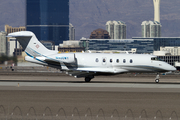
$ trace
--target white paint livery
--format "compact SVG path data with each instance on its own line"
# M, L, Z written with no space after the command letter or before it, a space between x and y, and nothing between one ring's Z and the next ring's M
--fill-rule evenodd
M49 50L45 47L39 42L34 34L34 33L26 31L22 31L20 32L11 33L7 36L10 37L15 37L20 43L25 50L28 56L24 59L30 62L39 64L52 67L57 68L64 71L67 71L68 74L77 78L84 77L86 82L90 82L90 80L95 77L93 76L104 75L111 75L124 73L131 72L139 73L144 72L148 73L149 72L153 72L158 73L163 72L174 71L177 69L163 61L159 61L156 56L141 54L117 54L95 53L58 53L58 51ZM155 81L159 83L159 78Z

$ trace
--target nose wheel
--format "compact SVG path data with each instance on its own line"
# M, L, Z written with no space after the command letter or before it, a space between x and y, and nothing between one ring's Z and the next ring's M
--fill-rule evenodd
M159 83L159 79L155 79L155 82L158 83Z
M155 79L155 83L159 83L159 79L160 79L159 73L157 73L157 75Z

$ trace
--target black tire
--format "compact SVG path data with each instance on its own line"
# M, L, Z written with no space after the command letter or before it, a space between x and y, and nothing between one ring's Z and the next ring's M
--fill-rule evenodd
M158 83L159 83L159 79L156 79L155 82Z
M85 82L90 82L91 80L91 78L87 77L85 77Z

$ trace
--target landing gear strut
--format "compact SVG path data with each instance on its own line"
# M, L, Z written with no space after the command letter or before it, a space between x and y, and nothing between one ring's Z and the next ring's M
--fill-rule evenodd
M157 75L155 79L155 82L158 83L159 83L159 79L160 79L159 73L157 73Z

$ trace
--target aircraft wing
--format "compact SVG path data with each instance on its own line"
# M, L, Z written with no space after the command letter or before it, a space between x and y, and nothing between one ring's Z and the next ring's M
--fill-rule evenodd
M113 68L79 68L76 70L81 71L95 72L108 73L118 74L119 73L129 72L125 69Z
M123 69L115 69L101 68L78 68L77 70L69 71L66 72L66 74L70 74L68 75L73 76L77 78L89 76L99 75L104 74L104 75L108 74L106 75L111 74L117 74L129 72L127 70Z
M44 61L49 64L54 65L60 66L60 62L58 61L53 60L49 59L48 59L44 60Z

